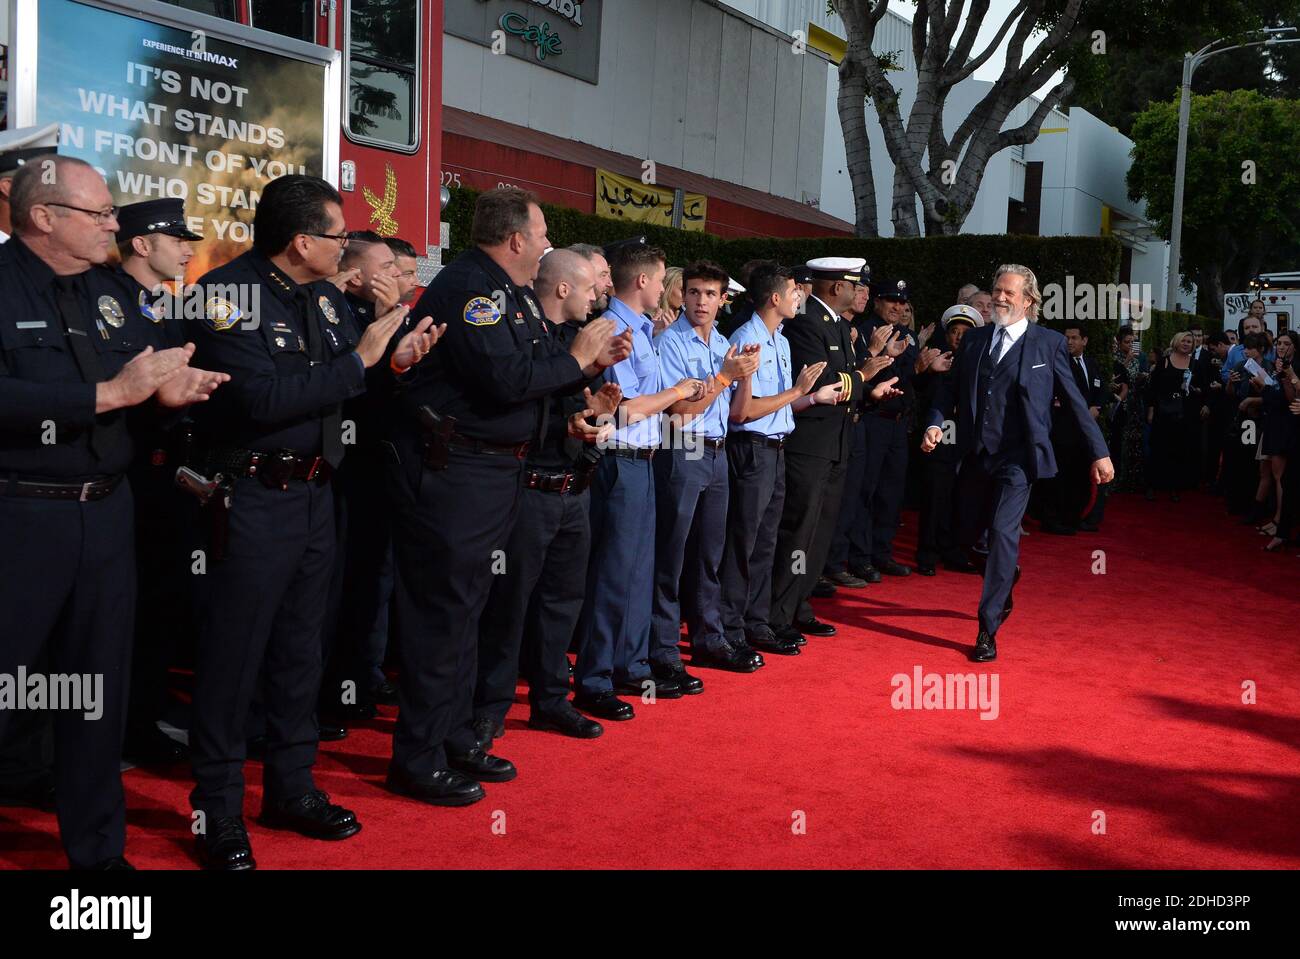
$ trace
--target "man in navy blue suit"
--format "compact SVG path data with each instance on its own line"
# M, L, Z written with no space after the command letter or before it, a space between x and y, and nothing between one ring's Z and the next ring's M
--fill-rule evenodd
M980 632L971 658L979 663L996 659L995 635L1012 608L1012 590L1020 572L1017 564L1020 526L1034 480L1056 476L1057 468L1051 442L1053 397L1062 397L1061 414L1076 420L1091 458L1092 482L1107 483L1115 476L1104 439L1076 385L1064 336L1035 324L1041 297L1034 273L1026 267L1010 263L997 269L992 290L993 304L991 322L963 336L953 366L953 376L944 379L937 390L921 449L929 454L942 442L956 442L961 460L959 471L963 544L972 546L980 532L987 530L988 551L978 615Z

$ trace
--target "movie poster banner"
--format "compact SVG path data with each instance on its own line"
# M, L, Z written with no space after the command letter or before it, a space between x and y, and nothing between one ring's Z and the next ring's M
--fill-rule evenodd
M69 0L40 0L36 116L38 123L58 122L61 127L59 152L86 160L102 171L118 205L164 196L185 200L190 229L204 236L188 269L188 281L236 256L251 244L253 216L262 187L270 180L290 172L324 176L324 105L327 66Z

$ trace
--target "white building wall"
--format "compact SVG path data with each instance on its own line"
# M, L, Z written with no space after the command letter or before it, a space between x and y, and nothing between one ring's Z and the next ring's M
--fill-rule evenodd
M514 57L492 55L490 49L444 33L443 101L446 105L599 147L800 201L820 196L823 174L822 153L825 140L827 60L815 51L795 56L790 36L739 15L716 0L606 0L602 7L599 83L594 85Z

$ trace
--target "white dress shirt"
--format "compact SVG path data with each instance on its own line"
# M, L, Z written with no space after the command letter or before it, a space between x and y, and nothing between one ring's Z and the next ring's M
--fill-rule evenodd
M1020 337L1024 335L1028 327L1028 318L1023 318L1018 321L1001 328L1003 332L1001 352L993 358L996 366ZM998 337L996 328L992 342L996 345Z

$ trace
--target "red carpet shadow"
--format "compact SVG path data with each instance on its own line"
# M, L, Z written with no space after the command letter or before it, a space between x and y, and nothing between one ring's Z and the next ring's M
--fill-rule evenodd
M956 756L1001 764L1026 776L1029 789L1074 797L1088 810L1099 809L1106 813L1112 835L1123 823L1122 809L1134 807L1161 821L1168 830L1194 841L1235 851L1271 856L1300 857L1300 830L1295 827L1294 811L1300 804L1300 775L1279 775L1210 768L1173 769L1149 763L1095 756L1067 747L1019 751L964 748L950 750ZM1250 789L1250 795L1221 788L1217 783L1236 783Z
M1300 719L1260 710L1257 706L1243 704L1239 707L1211 706L1166 696L1148 695L1147 699L1167 714L1177 718L1221 727L1264 737L1295 749L1300 749Z

